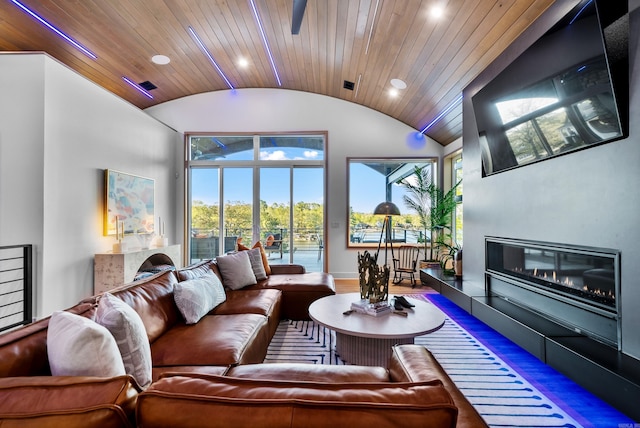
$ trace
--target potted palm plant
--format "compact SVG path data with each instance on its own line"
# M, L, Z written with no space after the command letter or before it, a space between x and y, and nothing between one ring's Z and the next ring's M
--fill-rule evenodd
M457 182L449 191L445 192L433 183L431 168L425 167L415 167L414 174L397 182L406 189L406 193L403 197L404 204L418 215L419 223L423 230L424 262L432 262L439 266L437 250L445 241L444 236L446 229L450 229L452 216L456 206L456 190L462 181Z

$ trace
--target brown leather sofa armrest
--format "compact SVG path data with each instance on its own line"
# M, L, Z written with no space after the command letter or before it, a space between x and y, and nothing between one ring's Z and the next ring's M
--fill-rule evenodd
M430 352L422 346L416 345L399 345L394 347L393 346L391 359L389 363L389 373L390 379L394 382L410 382L431 381L437 379L441 380L443 376L447 376L443 369Z
M389 363L389 377L394 382L422 382L440 380L451 396L458 410L457 427L480 428L488 426L476 410L456 386L433 355L425 347L418 345L399 345L393 347L391 359Z
M141 389L130 375L109 378L66 376L44 376L0 378L0 425L13 426L12 422L25 427L50 426L79 427L92 426L110 428L131 427L135 426L135 410L137 399Z
M304 266L297 264L274 264L270 266L272 275L291 274L302 274L307 272Z

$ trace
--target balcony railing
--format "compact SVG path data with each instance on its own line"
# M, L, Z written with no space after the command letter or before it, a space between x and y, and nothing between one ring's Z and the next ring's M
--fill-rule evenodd
M22 325L30 323L32 319L32 245L0 246L0 332Z
M270 235L274 237L272 241L276 241L267 252L270 264L285 264L291 262L303 265L309 271L322 271L323 265L324 250L323 233L321 229L307 229L297 228L292 231L286 228L273 228L275 229L263 232L260 240L265 248ZM191 263L206 259L213 258L217 256L234 250L236 241L239 237L243 238L242 243L247 246L253 245L255 241L252 236L252 231L244 229L227 229L223 238L223 247L221 252L219 237L208 231L193 229L191 241ZM290 233L293 233L293 245L290 240Z

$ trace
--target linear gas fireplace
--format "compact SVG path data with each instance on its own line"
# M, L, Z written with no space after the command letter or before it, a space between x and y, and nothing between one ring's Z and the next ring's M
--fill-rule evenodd
M619 320L620 280L619 270L620 254L615 250L500 238L486 237L486 263L487 285L490 293L565 325L575 331L619 348L620 326Z

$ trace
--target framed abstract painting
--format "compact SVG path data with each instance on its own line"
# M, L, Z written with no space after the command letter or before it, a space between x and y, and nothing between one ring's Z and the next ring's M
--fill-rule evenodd
M104 236L116 235L116 221L120 222L118 228L123 226L124 234L149 234L154 232L154 187L155 183L152 179L108 169L105 172L104 230Z

